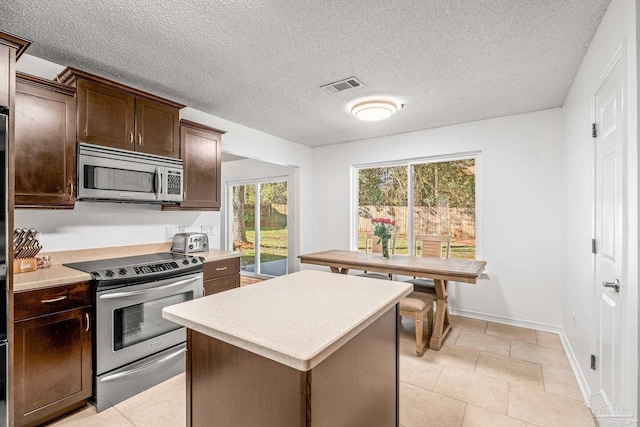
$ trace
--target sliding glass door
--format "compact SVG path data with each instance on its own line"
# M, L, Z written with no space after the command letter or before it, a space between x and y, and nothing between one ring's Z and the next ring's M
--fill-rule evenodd
M233 183L229 186L231 198L230 209L230 247L234 250L243 252L241 272L246 275L258 277L265 276L278 276L286 274L288 270L288 233L287 229L288 213L288 204L287 183L286 179L271 179L269 180L258 180L239 183Z

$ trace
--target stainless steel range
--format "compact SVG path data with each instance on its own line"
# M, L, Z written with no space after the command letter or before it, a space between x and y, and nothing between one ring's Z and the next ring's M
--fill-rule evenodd
M198 257L167 253L145 255L68 264L64 265L93 274L94 282L94 302L96 326L94 330L94 396L96 408L99 412L148 388L185 371L186 329L162 318L162 308L171 305L201 297L203 293L203 278L202 271L204 259Z

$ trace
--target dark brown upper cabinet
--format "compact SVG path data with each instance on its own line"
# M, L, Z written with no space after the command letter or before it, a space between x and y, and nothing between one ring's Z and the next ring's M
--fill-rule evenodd
M77 87L77 141L167 157L180 158L179 140L179 112L184 105L126 86L74 68L68 67L58 75L59 82Z
M75 88L21 73L17 73L15 104L15 207L73 208L75 200L75 139L76 135L75 124L76 113Z
M168 210L178 209L183 210L219 210L221 203L221 136L226 132L183 119L180 123L181 157L184 170L183 200L179 206L163 206L163 209Z

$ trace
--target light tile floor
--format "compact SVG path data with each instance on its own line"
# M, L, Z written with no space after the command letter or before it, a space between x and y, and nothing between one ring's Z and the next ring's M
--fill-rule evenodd
M581 426L597 426L583 400L558 336L554 334L451 315L452 330L440 351L427 350L421 359L415 356L414 321L404 318L401 324L400 355L400 423L402 427L455 426L472 427L479 426L560 427ZM98 414L92 405L52 425L58 427L120 427L177 427L185 425L185 376L182 374Z

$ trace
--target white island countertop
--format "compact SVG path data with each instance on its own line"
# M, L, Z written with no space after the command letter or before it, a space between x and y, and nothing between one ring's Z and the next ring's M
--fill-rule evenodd
M163 317L193 330L301 371L312 369L390 309L402 298L413 291L413 284L308 270L299 272L163 308Z

